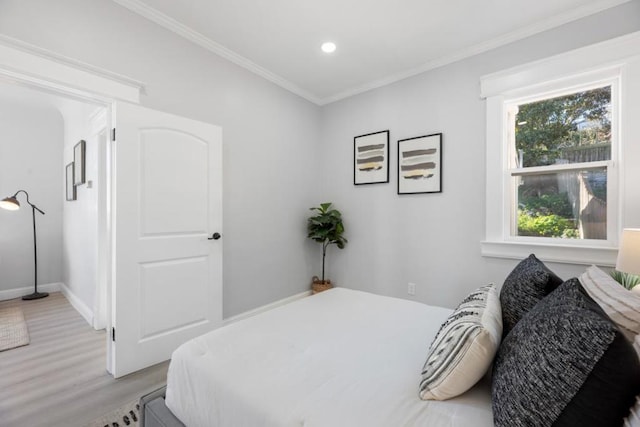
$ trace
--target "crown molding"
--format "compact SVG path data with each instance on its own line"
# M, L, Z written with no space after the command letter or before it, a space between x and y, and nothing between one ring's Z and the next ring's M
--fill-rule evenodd
M34 55L42 59L53 62L60 65L66 66L89 73L96 76L136 89L140 93L144 92L144 83L126 76L86 63L25 42L2 34L0 34L0 45L15 49L22 52Z
M79 101L93 103L99 105L106 105L113 100L123 100L138 103L144 87L142 83L124 76L99 68L4 35L0 35L0 79L21 85L38 88L48 93L59 95Z
M202 34L149 6L141 0L113 0L114 2L147 19L208 50L319 106L325 105L406 79L423 73L488 51L533 35L542 32L628 2L633 0L604 0L575 8L565 13L557 15L533 25L527 26L507 34L436 59L409 70L387 76L324 98L319 97L212 40Z
M320 105L320 99L311 93L303 89L284 78L262 67L248 59L221 45L200 33L170 17L163 13L139 0L113 0L114 2L147 19L167 29L201 47L216 54L245 69L315 104Z
M415 68L379 79L355 88L344 91L332 96L321 99L319 105L324 105L397 82L423 73L500 47L568 23L625 3L632 0L604 0L599 2L576 8L568 12L520 29L504 35L453 53L423 64Z

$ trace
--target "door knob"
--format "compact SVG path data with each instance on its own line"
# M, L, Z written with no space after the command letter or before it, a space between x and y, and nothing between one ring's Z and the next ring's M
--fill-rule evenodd
M217 240L221 238L221 234L217 232L216 232L214 233L213 233L211 237L208 238L208 240Z

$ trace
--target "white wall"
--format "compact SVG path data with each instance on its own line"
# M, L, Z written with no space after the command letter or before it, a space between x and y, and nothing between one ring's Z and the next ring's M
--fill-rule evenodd
M44 211L45 215L36 212L38 256L38 285L57 283L62 280L62 175L63 118L55 108L48 106L37 107L0 97L0 198L10 196L20 189L28 191L31 202ZM18 211L0 210L0 297L3 291L25 287L31 292L34 284L32 212L23 193L17 196L22 208Z
M640 29L640 4L638 0L487 53L322 108L318 107L195 45L107 0L29 0L5 0L0 3L0 33L145 82L145 93L142 102L145 106L220 125L224 135L224 316L227 317L307 289L311 275L319 272L320 248L305 238L304 228L309 206L332 200L345 216L349 243L343 252L331 246L328 258L328 276L340 285L405 297L408 280L418 284L416 299L452 307L469 290L488 281L500 282L515 262L480 257L479 243L484 236L484 159L485 109L479 94L479 80L482 75ZM395 185L395 149L391 162L391 184L353 187L352 136L390 128L393 148L397 139L437 132L444 132L444 193L397 197ZM582 267L561 264L553 267L563 278L578 273Z
M468 291L488 282L501 283L516 261L484 258L480 254L480 242L484 237L485 214L485 103L480 97L479 82L483 75L635 31L640 30L640 2L635 1L503 47L325 107L322 113L323 168L326 173L322 198L333 201L343 213L349 242L345 250L330 249L328 275L339 285L407 298L407 282L417 283L415 299L453 308ZM443 193L397 196L397 139L443 132ZM386 129L391 131L391 183L354 187L352 179L353 136ZM581 273L584 266L553 264L552 269L565 279ZM627 226L640 224L627 213ZM628 202L637 206L635 199Z
M308 289L316 259L309 254L315 247L305 236L305 220L310 206L317 204L321 180L319 158L319 107L308 102L134 14L109 0L64 0L53 2L45 0L3 0L0 4L0 33L58 53L145 82L142 105L218 125L223 128L224 264L224 316L227 317Z
M63 282L70 293L80 301L73 301L86 318L93 315L97 284L98 217L98 190L100 185L98 173L98 129L92 128L92 119L97 107L65 100L60 100L60 109L64 118L64 152L60 167L64 170L65 166L74 160L74 147L81 139L86 141L85 173L86 183L76 187L76 201L66 201L65 193L61 196L64 200L63 205Z

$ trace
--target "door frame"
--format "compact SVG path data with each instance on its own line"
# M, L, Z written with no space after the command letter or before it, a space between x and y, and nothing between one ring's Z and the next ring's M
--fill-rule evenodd
M0 35L0 79L10 84L14 84L103 107L106 115L104 121L107 132L106 144L98 143L98 169L99 179L105 184L99 186L98 199L98 253L96 271L96 295L100 294L98 286L107 286L100 293L106 296L106 318L107 322L106 347L106 369L111 375L113 371L113 347L111 338L112 316L112 286L113 254L112 231L113 218L111 209L114 195L112 146L113 140L111 132L112 114L112 105L119 100L140 104L140 95L144 87L141 82L57 54L42 48ZM97 298L93 308L94 314L101 302Z

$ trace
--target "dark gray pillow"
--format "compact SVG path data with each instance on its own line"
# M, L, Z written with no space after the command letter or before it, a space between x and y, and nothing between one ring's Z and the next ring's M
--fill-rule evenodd
M559 286L563 281L536 258L534 254L531 255L519 263L509 275L506 279L501 289L500 296L500 300L502 309L503 325L503 337L505 337L518 321L541 300Z
M586 293L577 279L571 279L541 301L523 317L503 341L495 358L492 382L492 396L495 427L545 426L562 427L598 427L621 426L640 389L640 362L634 349L604 312Z

